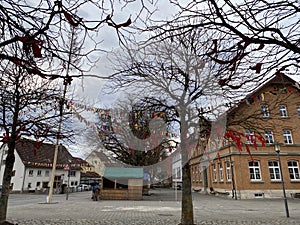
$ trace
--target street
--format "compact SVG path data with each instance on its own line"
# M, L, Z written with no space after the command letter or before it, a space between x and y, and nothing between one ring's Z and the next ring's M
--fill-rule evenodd
M126 225L150 225L154 224L161 225L176 225L180 223L181 209L181 191L176 192L171 189L160 189L150 190L151 196L144 196L144 200L140 201L92 201L90 191L70 193L68 201L65 195L54 195L52 204L46 204L46 195L30 194L11 194L9 198L8 215L8 221L13 223L33 225L38 224L44 225L65 224L78 224L76 225L93 224ZM295 224L300 225L300 199L288 199L290 218L285 217L284 203L282 199L263 199L241 200L227 199L220 197L193 193L195 223L200 225L209 224L217 225L222 224L230 225L235 224L243 224L286 225Z

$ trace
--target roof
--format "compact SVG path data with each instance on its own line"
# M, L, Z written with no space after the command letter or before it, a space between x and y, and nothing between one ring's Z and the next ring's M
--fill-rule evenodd
M295 88L298 90L299 90L297 86L298 83L295 80L288 76L283 74L279 74L281 75L275 75L272 77L259 87L245 97L241 100L240 99L239 103L230 108L227 112L227 114L233 113L239 108L241 104L247 104L247 102L253 103L251 102L255 101L253 99L265 88L269 86L276 85L280 84L284 86L284 88L291 87Z
M96 178L100 178L101 177L98 173L89 171L87 172L83 173L85 172L81 172L81 177L85 177Z
M124 168L110 167L106 167L104 173L104 177L109 178L143 178L144 176L143 168Z
M21 159L25 166L30 167L52 167L52 164L54 157L55 144L47 143L38 142L34 140L26 139L20 139L16 144L16 150ZM57 159L57 164L56 168L63 169L69 163L72 169L81 169L81 165L68 151L65 146L61 145L59 147Z

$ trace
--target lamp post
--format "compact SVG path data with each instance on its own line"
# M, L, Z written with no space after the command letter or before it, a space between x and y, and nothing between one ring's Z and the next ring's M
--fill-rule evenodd
M68 177L67 181L66 196L66 200L68 200L69 192L69 185L70 175L71 167L70 163L71 163L69 159L68 162Z
M286 213L286 217L289 217L289 211L287 201L286 195L284 182L282 170L280 156L280 145L277 141L274 145L275 149L276 154L277 152L279 166L281 179L282 188L284 199L285 209Z
M231 170L232 178L233 193L235 200L237 200L236 186L235 183L234 170L234 166L233 168L234 164L234 161L230 161Z

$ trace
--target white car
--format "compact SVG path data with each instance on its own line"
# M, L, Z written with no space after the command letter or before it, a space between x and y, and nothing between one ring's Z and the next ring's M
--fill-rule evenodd
M77 186L77 191L88 191L89 189L89 185L83 184L81 184Z

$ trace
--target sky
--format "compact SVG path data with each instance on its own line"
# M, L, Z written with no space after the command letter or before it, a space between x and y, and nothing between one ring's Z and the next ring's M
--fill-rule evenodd
M108 81L103 79L87 77L83 79L77 79L73 81L72 86L69 90L79 101L89 106L100 108L110 108L114 103L116 101L122 98L122 93L118 93L114 95L110 95L104 94L103 89ZM100 47L104 52L98 52L96 56L100 59L91 73L100 76L108 76L114 72L112 69L113 66L108 59L110 52L119 50L120 43L116 32L113 27L105 26L100 29L100 30L95 37L98 41L102 41ZM130 3L124 8L116 3L114 6L114 21L117 23L125 22L129 18L136 23L140 23L136 19L140 12L141 6L140 1L126 1ZM171 18L173 14L176 10L170 6L169 1L158 1L152 9L156 9L155 18L160 19ZM77 144L68 146L71 153L72 154L77 157L82 157L86 156L87 152L91 152L93 150L83 144L84 139L82 134L77 137ZM95 18L99 18L98 11L94 10L89 6L79 11L78 15L84 18L94 20ZM75 129L83 130L88 129L83 122L79 122L77 118L73 118L73 124ZM94 114L82 112L83 117L90 121L94 121ZM142 17L147 14L143 11Z
M104 95L103 90L108 81L103 79L93 78L85 78L82 80L75 80L72 85L71 89L74 93L77 99L79 99L88 106L103 108L110 108L115 101L122 98L122 94L121 93L114 95ZM95 38L102 41L100 47L108 53L99 52L97 56L100 59L91 73L101 76L107 76L115 72L111 69L113 65L108 61L109 51L117 51L119 48L119 41L116 32L112 27L105 26L100 29L100 31ZM117 5L115 6L114 17L113 17L116 22L125 22L129 17L134 21L139 12L141 6L138 1L127 1L131 2L125 9ZM156 14L155 18L159 19L172 18L172 14L177 10L169 5L169 1L158 1ZM70 146L70 151L79 157L83 157L88 152L94 150L83 144L84 140L81 135L79 135L77 144ZM98 12L90 9L92 8L86 8L78 13L85 18L96 18ZM79 129L85 130L86 128L85 124L81 123L74 117L74 128ZM94 121L94 115L92 114L82 112L83 116L87 119ZM295 80L299 81L299 78L295 76L290 76ZM138 23L140 22L136 21L134 22Z

